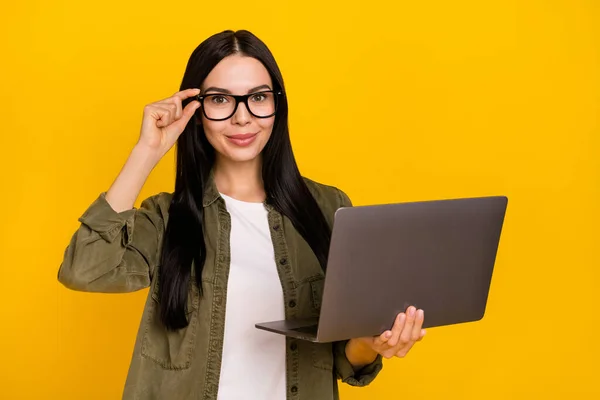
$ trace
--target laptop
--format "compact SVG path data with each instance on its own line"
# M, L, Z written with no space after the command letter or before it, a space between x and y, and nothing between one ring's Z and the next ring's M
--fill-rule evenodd
M256 328L312 342L324 343L359 337L379 335L392 327L397 314L405 311L411 305L424 310L425 316L423 327L428 328L481 320L484 315L508 201L504 195L483 197L440 200L339 208L335 213L319 318L314 319L275 321L255 324Z

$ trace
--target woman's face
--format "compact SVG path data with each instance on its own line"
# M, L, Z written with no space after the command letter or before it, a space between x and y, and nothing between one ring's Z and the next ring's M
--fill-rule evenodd
M275 117L261 118L256 117L250 113L245 104L240 102L234 114L228 119L221 121L209 120L201 111L203 128L209 142L217 152L217 158L222 157L235 162L245 162L255 160L260 154L271 136ZM234 95L245 95L273 89L271 78L266 68L255 58L237 55L233 55L225 58L215 66L206 78L200 89L203 97L211 94ZM235 100L222 96L210 96L204 100L206 111L212 119L220 110L234 106ZM258 94L248 99L253 111L259 115L269 115L259 113L265 106L265 96ZM226 111L222 116L228 116Z

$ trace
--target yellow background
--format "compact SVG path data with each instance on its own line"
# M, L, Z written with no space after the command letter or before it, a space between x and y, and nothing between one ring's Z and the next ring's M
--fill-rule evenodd
M0 67L2 154L0 158L0 267L0 398L13 399L117 399L121 394L146 292L121 295L97 295L67 291L55 281L64 250L82 212L116 177L139 133L143 106L177 92L189 54L204 38L223 29L249 29L263 39L273 51L285 77L291 110L290 120L293 144L303 174L344 189L357 204L503 194L510 200L486 316L481 322L433 329L406 359L386 360L383 373L368 389L342 388L343 399L538 399L600 398L600 389L592 381L600 376L599 314L600 124L600 7L595 0L319 2L315 1L106 1L99 2L33 1L4 3L0 24L2 51ZM174 186L172 151L151 175L139 199Z

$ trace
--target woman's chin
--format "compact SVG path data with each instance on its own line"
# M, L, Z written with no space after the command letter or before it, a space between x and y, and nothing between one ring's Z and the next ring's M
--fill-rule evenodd
M260 156L260 151L256 148L251 148L253 147L240 149L241 148L228 148L224 155L227 159L233 162L240 163L250 162L256 159Z

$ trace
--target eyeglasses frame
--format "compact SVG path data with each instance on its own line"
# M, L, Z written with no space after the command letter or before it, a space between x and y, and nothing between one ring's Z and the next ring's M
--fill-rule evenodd
M205 118L212 121L222 121L226 120L230 118L235 114L240 103L243 103L250 114L257 118L269 118L273 116L277 113L278 105L278 96L283 96L283 91L267 90L263 90L243 95L236 95L221 93L211 93L202 95L200 94L194 97L201 103L202 112ZM221 118L217 119L208 117L206 113L204 105L204 101L207 97L212 96L220 96L227 96L235 99L236 103L234 108L232 112L229 116L225 118ZM249 97L263 93L274 93L275 109L272 114L265 116L259 116L253 113L248 105L248 101Z

